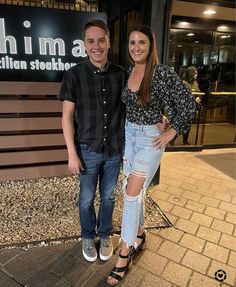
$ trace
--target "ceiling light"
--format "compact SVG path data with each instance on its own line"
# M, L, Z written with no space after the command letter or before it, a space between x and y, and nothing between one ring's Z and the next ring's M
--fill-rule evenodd
M229 27L225 25L221 25L216 28L221 29L227 29Z
M213 10L207 9L209 10L205 10L203 13L203 14L208 15L213 15L217 13L215 12L217 11Z
M194 43L199 43L199 41L194 41Z
M180 21L182 22L179 22L179 24L184 25L188 25L189 23L184 21Z
M224 39L232 37L229 35L223 35L219 37L223 39Z
M186 35L190 37L196 35L193 33L189 33Z
M178 48L181 48L183 46L181 45L177 45Z

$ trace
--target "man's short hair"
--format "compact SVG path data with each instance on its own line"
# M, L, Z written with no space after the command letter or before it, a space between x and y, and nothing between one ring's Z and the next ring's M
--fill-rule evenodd
M109 29L107 25L104 21L97 19L93 20L92 20L86 23L83 28L82 33L83 39L85 39L85 34L87 29L91 27L98 27L105 31L106 34L109 38Z

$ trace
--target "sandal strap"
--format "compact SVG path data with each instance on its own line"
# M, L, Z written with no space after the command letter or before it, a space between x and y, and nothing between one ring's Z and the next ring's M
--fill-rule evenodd
M115 272L119 273L127 271L128 268L128 264L122 267L114 267L111 272Z
M143 239L147 236L146 235L144 231L141 235L137 235L137 238L142 239Z
M121 250L119 253L119 257L124 259L128 259L129 258L129 254L125 256L121 254Z
M120 281L124 278L122 276L118 275L118 274L113 272L112 270L111 273L108 275L115 279L119 281Z

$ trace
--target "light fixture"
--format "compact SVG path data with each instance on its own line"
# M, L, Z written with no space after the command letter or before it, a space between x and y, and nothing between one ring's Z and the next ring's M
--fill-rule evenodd
M225 25L221 25L216 28L221 29L227 29L229 27Z
M187 36L190 37L196 35L193 33L188 33Z
M232 37L229 35L223 35L219 37L223 39L224 39Z
M200 42L197 40L193 42L196 43L196 44Z
M214 10L208 9L204 11L203 14L208 15L212 15L216 14L216 11Z
M178 48L181 48L183 46L181 45L177 45Z

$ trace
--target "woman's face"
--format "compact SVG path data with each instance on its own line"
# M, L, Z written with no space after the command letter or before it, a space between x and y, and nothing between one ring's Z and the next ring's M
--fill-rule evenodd
M133 61L138 64L145 64L147 60L149 54L150 48L150 41L148 37L144 34L140 32L136 31L134 31L130 34L129 38L129 42L128 45L129 53Z

